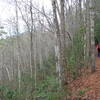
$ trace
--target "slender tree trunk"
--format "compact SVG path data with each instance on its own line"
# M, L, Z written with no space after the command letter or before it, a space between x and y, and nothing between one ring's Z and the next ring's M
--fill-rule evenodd
M7 67L5 68L8 76L9 81L11 81L11 76L8 68Z
M16 16L16 28L17 40L17 46L18 54L17 58L18 64L18 81L19 87L18 85L19 89L19 93L20 93L21 85L21 77L20 64L20 60L19 62L20 58L19 50L20 48L19 43L19 39L17 38L19 38L18 34L19 36L19 31L18 18L18 11L17 4L17 0L15 0L15 4Z
M57 1L56 0L52 0L52 4L54 17L55 31L56 29L55 34L56 44L55 48L56 62L56 67L59 77L59 82L60 86L63 86L66 82L67 79L65 79L65 69L67 65L66 64L65 49L66 45L65 38L65 19L64 8L64 4L65 4L64 0L60 0L60 8L57 6ZM59 9L61 9L58 11L61 11L59 14L61 15L57 16L58 10ZM60 19L60 24L59 26L58 16Z
M85 22L86 28L85 26L86 30L86 40L85 38L86 44L86 53L85 54L87 55L85 55L87 59L86 58L87 62L86 60L87 64L87 68L90 63L90 55L91 45L91 41L90 43L91 39L91 35L90 32L91 34L90 29L90 12L89 5L90 1L88 0L86 0L85 4L86 10L85 18Z
M30 11L31 19L31 23L30 36L30 63L31 75L31 79L33 76L33 70L34 62L33 51L34 53L33 46L33 10L32 12L33 8L32 10L33 3L32 5L32 0L30 0Z
M94 0L90 0L90 24L91 38L91 71L94 72L95 72L95 68L96 70L95 65L95 46L94 33L94 26L95 12L95 1Z
M55 39L56 41L55 50L56 64L56 70L58 74L59 80L59 84L61 88L62 83L61 79L62 81L61 76L61 70L62 68L61 63L60 59L61 61L60 56L61 56L60 53L60 44L61 46L60 41L60 33L58 21L57 18L58 20L57 15L56 4L56 0L52 0L52 4L54 17L54 21L55 33Z
M65 52L66 48L66 42L65 37L66 39L65 30L65 12L64 14L65 10L64 9L65 5L63 4L65 4L65 0L60 0L60 5L61 9L60 7L61 11L60 20L61 31L60 36L61 46L60 44L61 48L60 46L60 52L61 60L62 70L61 75L62 73L61 77L62 75L62 83L65 84L67 79L66 77L65 79L66 74L65 76L66 73L66 70L65 69L67 68L66 59L66 55L65 54L66 50ZM67 77L68 77L68 76L67 75Z

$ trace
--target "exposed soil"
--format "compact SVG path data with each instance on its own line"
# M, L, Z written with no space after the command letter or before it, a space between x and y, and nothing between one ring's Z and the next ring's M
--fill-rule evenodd
M88 75L84 77L82 76L74 81L74 82L71 83L70 87L72 90L71 89L72 94L71 98L72 96L71 100L100 100L100 58L97 58L96 61L96 72L88 74Z

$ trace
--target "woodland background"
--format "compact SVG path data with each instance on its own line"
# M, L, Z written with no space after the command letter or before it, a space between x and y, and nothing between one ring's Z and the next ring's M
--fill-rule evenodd
M95 57L96 59L95 41L100 41L100 9L99 4L100 6L100 0L51 0L51 7L48 11L45 6L41 6L35 3L34 0L14 0L9 2L13 5L15 9L15 15L10 18L6 22L9 27L9 32L5 32L5 30L3 26L0 27L0 38L1 36L0 43L0 96L1 100L62 100L63 97L70 98L71 92L68 88L68 84L69 84L79 76L84 75L91 72L95 72ZM24 29L23 33L20 32L20 19L23 21ZM7 34L9 33L9 37ZM65 99L70 100L72 99Z

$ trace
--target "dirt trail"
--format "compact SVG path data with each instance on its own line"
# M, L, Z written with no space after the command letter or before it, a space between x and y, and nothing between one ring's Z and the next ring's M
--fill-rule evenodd
M71 85L71 86L73 93L72 95L74 95L71 100L100 100L100 58L97 58L96 61L96 72L88 75L86 77L82 77L74 81Z

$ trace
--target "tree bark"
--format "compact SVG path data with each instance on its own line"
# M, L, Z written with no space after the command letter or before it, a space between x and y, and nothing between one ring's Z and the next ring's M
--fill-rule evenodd
M94 33L94 25L95 11L95 1L94 0L90 0L90 24L91 38L91 71L94 72L95 72L95 68L96 70L95 65L95 46Z

